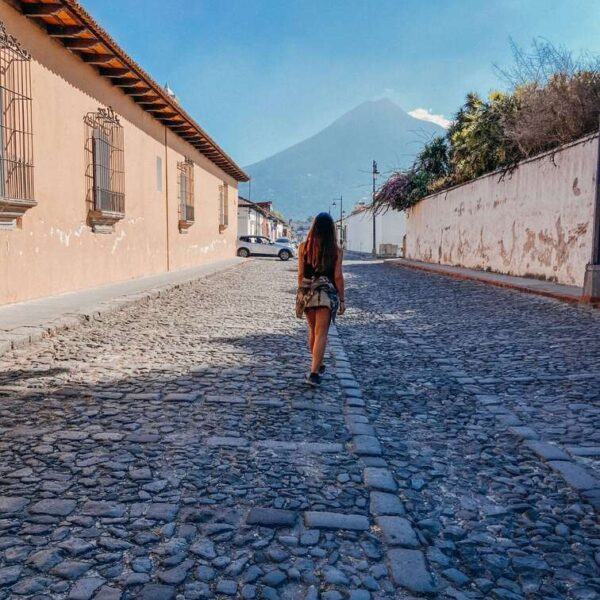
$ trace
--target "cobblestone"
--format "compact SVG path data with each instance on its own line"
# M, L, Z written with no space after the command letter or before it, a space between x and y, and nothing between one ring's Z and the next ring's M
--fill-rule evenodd
M304 324L293 319L294 265L257 259L211 279L174 289L9 352L0 358L0 600L16 597L43 599L92 598L96 600L231 598L406 600L422 594L473 600L483 598L574 599L599 597L600 530L598 526L599 396L600 349L579 342L600 330L599 313L425 274L361 263L347 264L349 310L332 333L323 387L312 391L302 384L302 366L308 364Z
M369 517L369 493L362 481L362 469L345 422L344 398L360 401L360 392L348 365L343 389L337 377L332 355L322 389L313 392L302 383L302 365L308 365L305 325L293 317L295 273L288 263L250 260L241 268L170 291L94 319L1 356L0 367L0 600L14 597L63 599L88 597L103 600L194 598L274 598L347 597L350 589L369 589L372 600L404 598L387 574L384 549ZM316 529L304 523L309 513L331 514L329 524L343 524L344 529ZM376 580L369 573L383 568Z
M375 429L390 476L398 485L398 490L388 492L400 500L422 548L389 548L387 554L394 582L403 588L450 598L522 598L549 599L600 598L600 570L594 557L600 545L597 511L600 506L598 453L584 449L598 447L600 414L600 312L498 289L408 270L357 262L347 265L348 312L338 325L339 335L360 385L369 421Z

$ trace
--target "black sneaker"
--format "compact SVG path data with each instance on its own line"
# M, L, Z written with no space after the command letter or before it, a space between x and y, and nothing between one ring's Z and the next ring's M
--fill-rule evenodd
M326 370L326 366L323 364L322 364L319 369L318 374L321 376L323 376Z
M312 387L318 387L321 383L321 378L319 374L317 373L312 373L312 372L306 376L305 381L306 384Z

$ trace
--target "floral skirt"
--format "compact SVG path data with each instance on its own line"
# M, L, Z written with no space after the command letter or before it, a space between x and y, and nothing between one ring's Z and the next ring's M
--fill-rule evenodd
M334 285L328 277L322 276L309 279L305 278L302 283L298 288L296 299L296 317L302 318L306 310L321 307L328 308L331 312L332 319L334 321L339 307L339 297L336 289Z

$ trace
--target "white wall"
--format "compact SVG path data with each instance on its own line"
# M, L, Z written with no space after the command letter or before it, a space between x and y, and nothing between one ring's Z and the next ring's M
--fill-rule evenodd
M238 222L238 237L248 235L250 234L250 218L248 208L243 206L238 206L238 212L237 216Z
M368 253L372 252L373 233L373 214L366 210L348 216L344 220L346 239L345 248L350 251ZM404 212L390 210L376 216L376 239L378 252L381 244L396 244L401 252L406 227L406 216Z
M590 261L593 223L598 136L589 136L554 152L522 162L512 174L493 173L461 186L428 197L408 211L407 230L407 258L523 276L535 276L567 284L582 285L586 263Z
M262 235L262 227L261 222L262 216L254 210L249 207L242 206L238 208L238 236L253 235Z

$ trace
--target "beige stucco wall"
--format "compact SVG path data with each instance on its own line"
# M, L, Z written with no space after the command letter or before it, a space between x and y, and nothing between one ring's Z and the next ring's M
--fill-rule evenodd
M237 183L189 144L169 131L108 81L4 2L0 2L0 18L7 28L32 55L31 73L32 78L34 151L34 183L37 206L27 212L16 230L0 232L0 305L162 272L188 267L212 260L233 256L235 251L236 219ZM87 216L84 143L85 139L84 116L102 106L112 106L124 127L126 215L111 234L95 234L86 223ZM179 233L176 163L187 155L194 161L196 221L186 234ZM218 232L218 187L224 182L229 185L230 227L223 233ZM163 159L163 191L157 190L156 157ZM166 204L168 195L168 229Z
M590 136L557 151L523 162L514 172L503 177L497 173L482 177L472 182L426 198L407 212L407 257L412 259L493 271L512 275L541 277L567 284L582 285L586 266L591 254L598 136Z
M238 192L236 182L223 172L191 146L172 132L167 131L166 162L168 169L168 178L169 228L170 266L171 270L180 269L220 258L234 256L236 249L237 227L237 204ZM194 160L194 189L195 223L184 233L179 232L179 205L177 175L177 162L183 161L186 156ZM229 216L229 227L219 234L219 187L224 183L228 184Z

